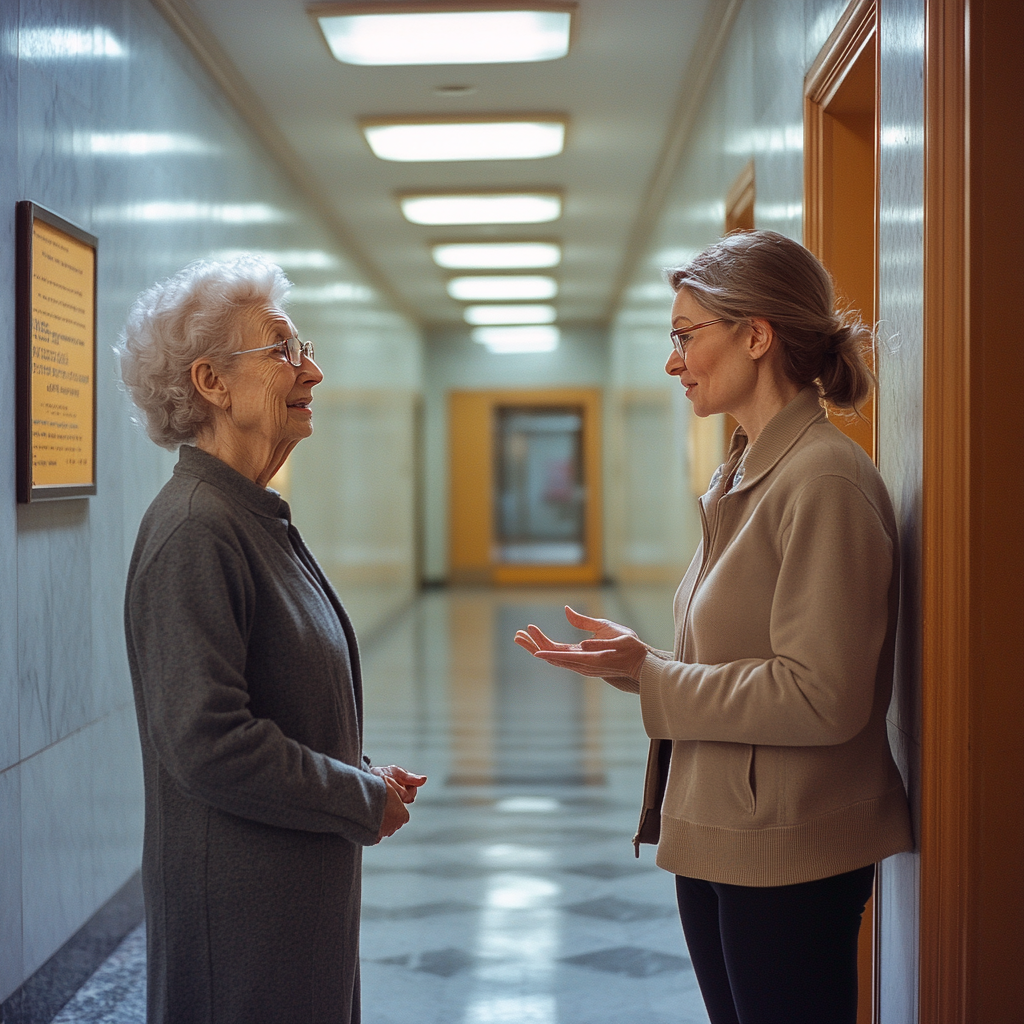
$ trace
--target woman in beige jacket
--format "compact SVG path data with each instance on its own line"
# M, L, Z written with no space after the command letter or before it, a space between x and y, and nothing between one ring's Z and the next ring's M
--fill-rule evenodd
M870 458L826 419L821 400L841 409L858 409L874 383L863 357L871 333L861 322L836 310L832 282L821 264L801 245L772 231L728 235L668 277L675 291L668 373L678 378L699 417L730 412L739 423L727 459L699 501L704 537L675 596L675 651L654 651L626 627L567 611L569 622L594 634L579 644L556 643L531 624L515 641L537 657L639 694L644 725L652 739L643 815L635 842L658 843L657 864L674 873L683 929L712 1024L855 1024L857 995L856 938L878 860L913 847L905 791L889 748L885 721L891 693L899 588L899 542L888 492Z

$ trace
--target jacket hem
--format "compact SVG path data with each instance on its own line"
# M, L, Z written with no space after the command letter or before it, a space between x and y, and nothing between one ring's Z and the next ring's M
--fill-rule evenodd
M706 825L665 815L661 815L661 833L656 862L659 867L675 874L719 883L758 887L796 884L835 876L914 848L904 791L899 786L878 797L799 824L759 829L733 829Z

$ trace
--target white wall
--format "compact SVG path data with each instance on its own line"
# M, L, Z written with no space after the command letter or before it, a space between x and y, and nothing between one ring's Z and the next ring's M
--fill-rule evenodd
M297 447L290 460L288 495L295 520L341 596L359 633L372 633L412 599L419 585L418 517L418 446L422 356L419 335L399 315L377 308L335 310L318 330L330 339L330 346L315 345L325 380L314 390L314 437Z
M292 307L300 332L313 338L328 376L323 388L396 389L406 396L420 387L419 342L414 331L381 304L180 42L145 0L55 4L26 1L0 4L0 295L0 318L8 333L0 361L0 581L0 1002L48 959L138 868L141 848L142 782L133 704L123 644L122 605L125 574L139 519L175 463L132 425L112 354L129 303L141 289L199 256L234 248L321 254L325 268L288 271L299 286L314 290ZM33 199L98 236L98 494L93 498L18 506L14 494L14 213L18 199ZM377 464L346 468L349 488L363 488L362 523L391 501L394 490L370 486L413 447L408 423L387 420L392 439ZM350 425L327 418L295 468L332 464L330 439L344 440ZM130 135L163 151L147 154L99 153ZM409 502L390 520L390 536L414 536ZM318 553L331 519L326 509L304 529ZM342 301L324 302L319 288L334 283ZM304 513L304 493L295 487L296 506Z

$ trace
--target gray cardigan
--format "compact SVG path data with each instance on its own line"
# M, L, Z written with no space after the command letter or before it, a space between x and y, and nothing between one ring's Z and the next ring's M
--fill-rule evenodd
M376 842L387 792L383 780L371 774L362 753L362 693L356 637L343 606L291 522L287 503L201 450L184 446L172 476L143 517L126 584L125 629L142 746L146 803L143 875L147 915L149 1024L287 1024L357 1024L359 1017L358 950L361 846Z

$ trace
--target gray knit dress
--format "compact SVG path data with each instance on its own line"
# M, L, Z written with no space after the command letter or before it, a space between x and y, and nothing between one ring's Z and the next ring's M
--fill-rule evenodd
M201 450L183 446L172 478L159 493L142 521L126 584L125 629L142 746L146 806L143 875L147 919L148 1024L359 1024L358 945L361 847L376 841L385 805L386 783L370 773L362 751L362 695L355 634L340 601L292 524L287 503Z

